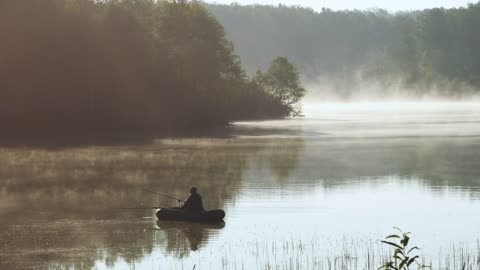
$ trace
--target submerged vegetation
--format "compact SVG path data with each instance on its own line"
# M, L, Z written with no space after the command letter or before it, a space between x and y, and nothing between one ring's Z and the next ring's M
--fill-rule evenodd
M0 118L3 136L20 135L30 136L73 135L90 135L94 136L118 134L152 136L227 124L233 120L283 117L293 114L293 103L272 94L268 84L257 84L255 78L248 78L245 73L230 41L226 39L223 26L197 1L159 1L149 0L105 1L83 0L35 0L27 1L7 0L0 3ZM281 62L290 68L290 62Z

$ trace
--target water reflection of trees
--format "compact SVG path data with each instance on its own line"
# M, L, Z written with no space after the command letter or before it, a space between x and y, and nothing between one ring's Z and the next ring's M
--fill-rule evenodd
M19 225L3 229L0 233L0 240L3 245L0 250L0 269L93 269L96 261L104 261L111 266L121 258L130 263L140 260L146 255L151 253L153 249L153 242L152 231L146 228L151 228L147 222L88 221L83 220L73 221L64 221L38 222L31 224Z
M125 211L117 208L145 205L174 206L174 201L146 193L141 189L146 188L181 198L186 196L191 185L197 185L203 195L205 206L209 208L221 208L235 199L236 193L241 187L243 176L251 160L258 154L265 156L266 148L277 147L255 139L238 140L234 139L185 139L181 140L163 140L151 145L126 147L98 147L61 149L53 151L29 149L0 149L0 227L4 228L0 234L0 264L8 269L29 268L46 264L50 267L61 268L90 269L98 259L111 266L121 258L128 263L137 262L152 252L155 246L164 246L166 253L179 257L188 255L190 251L201 248L216 231L208 227L166 227L162 224L158 232L150 222L141 221L144 216L153 217L152 211ZM289 159L288 163L296 161Z
M388 177L392 179L404 179L401 181L410 181L414 179L427 187L437 190L444 187L450 187L457 188L469 194L470 198L480 198L478 190L480 171L479 161L480 157L480 140L475 137L468 137L450 138L446 137L364 138L329 138L313 137L311 138L283 138L265 139L261 141L266 147L259 149L250 161L249 169L245 178L252 183L258 183L264 185L277 185L281 187L287 185L318 184L327 188L364 183L366 179L376 179Z
M354 182L362 183L364 179L381 178L387 176L395 176L400 179L412 179L421 180L425 186L433 188L448 186L458 188L468 192L475 192L479 184L480 168L478 161L480 160L480 140L473 138L390 138L386 139L341 139L325 140L317 139L308 141L305 145L305 150L300 157L295 170L289 181L304 181L311 182L315 180L327 187L332 187L340 185L350 185Z
M10 206L6 211L11 210L14 219L18 209L41 210L55 210L53 215L64 215L70 217L78 215L82 217L86 215L106 217L112 215L111 208L144 204L153 204L174 205L176 202L146 193L141 189L147 188L182 198L187 195L190 186L196 184L204 194L206 206L212 208L221 207L227 201L232 199L233 193L229 190L234 190L239 184L246 161L251 153L235 153L236 145L231 146L227 143L205 142L200 147L195 140L190 142L159 144L151 146L129 148L125 147L111 148L71 149L56 151L24 150L1 150L0 155L0 180L2 196L1 201L3 206Z
M293 175L298 167L300 166L299 161L305 153L304 144L305 142L303 138L274 138L276 139L264 140L260 142L266 146L260 149L255 156L250 161L250 172L254 173L249 177L256 180L261 184L270 184L274 183L279 185L297 182L299 180Z

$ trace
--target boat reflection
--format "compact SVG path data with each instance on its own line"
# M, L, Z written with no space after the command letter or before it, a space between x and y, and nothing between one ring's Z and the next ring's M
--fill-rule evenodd
M224 221L213 223L204 223L176 221L169 221L157 220L156 225L156 229L165 233L167 242L166 247L169 252L175 253L181 257L188 251L196 251L200 249L202 245L209 242L212 236L216 235L226 226Z

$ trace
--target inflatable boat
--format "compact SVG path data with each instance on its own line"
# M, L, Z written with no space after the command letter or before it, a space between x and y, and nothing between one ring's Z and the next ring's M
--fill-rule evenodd
M225 216L225 212L220 209L211 210L207 210L199 212L195 212L187 211L181 209L175 208L165 208L157 210L156 215L159 220L178 220L198 222L219 222L223 220Z

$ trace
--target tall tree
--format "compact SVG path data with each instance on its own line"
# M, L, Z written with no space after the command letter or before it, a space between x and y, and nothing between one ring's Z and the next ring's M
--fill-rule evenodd
M257 72L256 80L264 91L289 109L289 114L293 116L297 116L301 115L301 109L298 105L299 101L305 96L306 90L302 87L299 76L299 73L296 67L285 57L278 57L273 60L269 68L266 73L262 73L261 71Z

